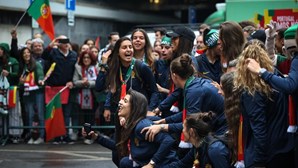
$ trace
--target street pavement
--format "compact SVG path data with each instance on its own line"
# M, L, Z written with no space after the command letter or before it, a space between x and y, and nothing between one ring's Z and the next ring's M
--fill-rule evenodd
M65 144L56 145L49 143L37 145L29 145L24 143L14 144L9 143L4 146L0 146L0 168L96 168L116 168L116 167L111 160L111 151L105 148L98 144L87 145L82 142L77 142L73 145Z

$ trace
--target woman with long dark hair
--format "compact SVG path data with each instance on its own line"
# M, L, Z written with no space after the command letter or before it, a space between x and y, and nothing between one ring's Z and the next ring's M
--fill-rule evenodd
M231 21L226 21L220 25L219 34L219 44L222 52L221 57L222 68L226 71L226 70L231 71L232 65L230 65L230 61L231 62L237 58L238 58L243 49L243 47L245 43L245 39L242 28L241 27L238 23Z
M79 100L79 104L80 110L79 114L81 114L84 122L82 123L77 123L81 125L85 122L93 125L95 122L94 117L95 119L95 111L97 107L96 95L95 90L95 82L99 69L97 65L97 55L95 55L90 51L83 51L79 56L79 60L77 64L75 64L75 69L73 79L74 86L77 90L78 88ZM86 139L83 143L89 144L93 143L92 140Z
M114 49L108 58L102 58L102 62L100 71L96 81L96 89L99 91L106 89L110 92L111 96L110 95L108 105L106 101L105 109L109 109L115 111L118 105L121 95L124 96L126 91L131 88L140 92L145 95L149 103L149 107L148 110L151 111L157 106L158 102L158 94L156 85L154 77L149 67L144 63L138 60L133 57L134 53L132 43L130 39L126 37L121 37L116 43Z
M120 133L121 127L119 122L119 118L117 114L118 102L125 96L127 91L131 88L143 94L147 99L149 106L147 110L152 111L158 104L158 94L155 80L151 70L148 65L138 60L133 57L134 53L132 43L130 39L126 37L121 37L116 43L114 49L111 54L107 57L103 56L102 61L101 67L96 81L96 90L101 91L107 89L108 93L107 98L105 104L104 117L106 121L111 121L112 116L115 116L116 134L116 143L120 142Z
M154 59L152 56L152 50L153 50L148 36L145 30L143 29L137 28L132 32L131 37L132 42L134 51L134 57L137 59L141 60L151 67L151 70L153 67Z
M145 96L138 92L131 90L129 90L127 94L124 98L119 101L119 107L118 116L125 118L126 121L124 126L121 129L121 136L120 141L117 145L119 154L125 157L121 160L120 165L121 168L136 167L163 167L174 161L176 161L175 152L171 150L172 145L174 144L174 140L169 134L165 133L161 133L157 134L154 141L150 142L145 139L145 133L141 133L141 130L145 127L152 125L153 123L152 121L146 118L147 112L147 101ZM126 144L130 144L130 157L128 157L128 145Z
M231 151L231 157L232 161L236 163L238 165L242 164L244 165L243 151L242 147L243 145L242 136L241 134L239 138L239 127L240 125L242 129L242 124L243 120L241 116L241 110L239 105L240 103L240 98L241 92L236 92L234 89L234 72L228 72L221 76L219 92L224 96L224 98L225 114L228 126L228 133L231 139L231 143L229 143Z
M191 55L193 49L195 36L194 32L190 29L186 27L178 27L174 29L172 33L165 34L172 39L173 55L172 59L174 59L180 56L184 53Z
M44 101L44 84L43 80L44 76L43 69L41 64L35 60L31 53L30 49L25 47L26 48L21 49L20 54L20 62L19 71L18 75L20 80L20 86L24 91L22 96L25 108L28 118L28 124L32 126L37 126L33 123L38 123L39 126L44 126L44 111L45 113L44 106L45 106ZM30 139L27 144L39 144L44 142L44 137L45 133L44 129L39 129L39 138L34 138L30 133ZM37 111L38 121L34 121L34 115Z

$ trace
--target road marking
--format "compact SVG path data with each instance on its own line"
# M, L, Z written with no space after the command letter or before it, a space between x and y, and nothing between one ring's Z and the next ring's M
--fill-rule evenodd
M44 153L59 152L66 152L66 151L60 150L49 150L51 149L47 150L26 150L14 149L16 150L12 149L1 149L0 152L24 152L39 153ZM86 151L67 151L68 152L78 153L93 154L111 154L111 152L102 152Z
M78 162L87 161L111 161L111 158L107 158L101 157L97 159L75 159L77 158L71 159L44 159L32 160L32 158L30 158L30 162L37 162L35 161L42 162L69 162L80 161ZM4 159L6 160L1 160L0 163L4 161L22 162L26 161L25 160L17 159Z
M27 153L53 153L58 154L71 156L78 157L82 157L82 159L75 158L73 159L56 159L58 158L52 159L37 159L40 161L78 161L92 161L107 160L111 160L111 157L100 157L88 155L85 154L111 154L111 152L99 152L81 151L72 151L46 150L16 150L6 149L2 149L0 152L8 152ZM17 161L14 159L5 159L5 161Z

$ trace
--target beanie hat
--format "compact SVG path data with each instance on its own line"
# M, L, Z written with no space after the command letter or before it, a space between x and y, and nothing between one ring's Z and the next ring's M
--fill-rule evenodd
M164 36L161 41L161 45L169 45L170 47L171 43L171 38Z
M9 52L9 45L6 43L0 43L0 47L7 53Z
M167 35L165 36L173 38L177 37L181 37L187 39L192 42L193 42L195 38L195 34L194 33L190 28L184 27L176 27L178 28L174 28L172 33L165 34Z
M298 27L298 24L294 25L288 28L284 33L284 44L283 51L288 58L292 58L293 57L295 52L298 52L298 48L295 38L296 31Z
M292 26L287 29L284 33L284 39L294 39L295 37L296 31L298 27L298 24L296 24Z
M204 34L203 40L204 38L204 43L207 47L211 48L217 45L218 40L219 38L219 34L217 30L213 29L211 29L206 35Z
M262 41L265 45L266 38L266 34L264 30L257 30L253 32L252 32L250 36L252 40L253 39L256 39Z

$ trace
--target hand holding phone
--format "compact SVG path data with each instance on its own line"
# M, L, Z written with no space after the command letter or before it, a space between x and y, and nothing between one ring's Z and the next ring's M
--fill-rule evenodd
M70 42L69 39L58 39L58 43L64 44L68 44Z
M91 139L91 137L92 136L88 135L91 131L91 124L89 123L84 123L84 125L83 126L86 133L87 134L86 139Z

